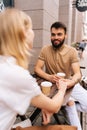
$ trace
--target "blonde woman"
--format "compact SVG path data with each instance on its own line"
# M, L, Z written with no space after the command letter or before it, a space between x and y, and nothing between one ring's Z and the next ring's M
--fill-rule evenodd
M28 15L23 12L13 8L9 9L5 9L3 12L0 13L0 130L11 130L12 127L16 119L17 114L24 114L29 106L31 104L35 106L45 110L46 112L43 119L43 124L48 124L50 120L46 114L58 112L62 104L67 85L62 81L59 82L59 90L57 94L51 99L47 97L41 92L40 88L35 81L28 71L28 67L30 54L29 51L32 47L34 35L34 33L32 29L32 23L31 19ZM30 126L29 128L24 128L18 127L14 129L21 130L29 130Z

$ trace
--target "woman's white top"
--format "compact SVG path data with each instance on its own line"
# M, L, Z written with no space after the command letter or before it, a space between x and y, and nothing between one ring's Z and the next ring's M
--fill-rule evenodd
M37 84L34 78L30 75L28 71L21 67L17 65L16 64L16 60L12 57L10 57L0 56L0 130L10 130L14 123L16 119L16 115L19 114L24 114L28 108L31 102L31 100L33 97L38 95L42 93L41 92L40 88Z

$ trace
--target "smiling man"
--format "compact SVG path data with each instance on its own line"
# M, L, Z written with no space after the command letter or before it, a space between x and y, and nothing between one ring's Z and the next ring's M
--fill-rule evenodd
M70 78L72 73L71 70L72 68L74 75L72 76L72 80L68 80L68 88L72 87L73 86L80 81L81 76L79 64L78 54L75 48L69 46L65 44L64 43L64 42L67 37L67 33L66 35L67 30L65 25L63 23L59 22L54 22L56 23L53 23L50 29L51 33L51 41L52 45L47 45L44 47L43 47L41 51L37 62L35 68L35 73L36 73L43 78L52 82L55 82L57 79L58 78L54 75L57 74L59 72L64 72L66 74L66 78L68 79ZM44 65L46 69L45 73L42 68L44 67Z
M73 88L71 96L79 102L77 106L78 107L77 109L81 111L87 111L86 98L82 100L83 95L85 95L85 97L87 97L87 93L85 89L84 91L82 87L80 84L76 84L80 81L81 77L80 67L79 63L78 54L76 49L64 43L66 38L67 38L67 29L65 25L61 22L56 22L52 24L50 28L51 35L50 40L51 38L51 46L50 44L45 46L42 48L36 64L34 70L36 74L45 79L53 83L58 82L58 78L61 78L56 76L56 75L58 72L62 72L66 74L66 76L64 80L66 80L68 86L67 89L72 88ZM66 106L66 109L68 113L68 116L70 120L71 125L75 125L78 126L78 130L81 130L81 128L77 114L74 102L69 101ZM45 66L45 71L44 71L43 67L44 68Z

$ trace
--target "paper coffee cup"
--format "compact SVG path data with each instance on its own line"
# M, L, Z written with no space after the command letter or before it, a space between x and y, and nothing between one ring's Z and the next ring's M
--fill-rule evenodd
M43 93L48 96L50 93L51 88L52 84L51 82L45 81L41 83L41 88Z
M65 76L65 73L61 72L59 72L58 71L57 76L64 78L65 78L66 74Z

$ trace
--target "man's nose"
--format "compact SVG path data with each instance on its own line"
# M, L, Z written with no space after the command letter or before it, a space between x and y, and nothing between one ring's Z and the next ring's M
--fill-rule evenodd
M59 37L56 33L55 38L56 39L60 38Z

